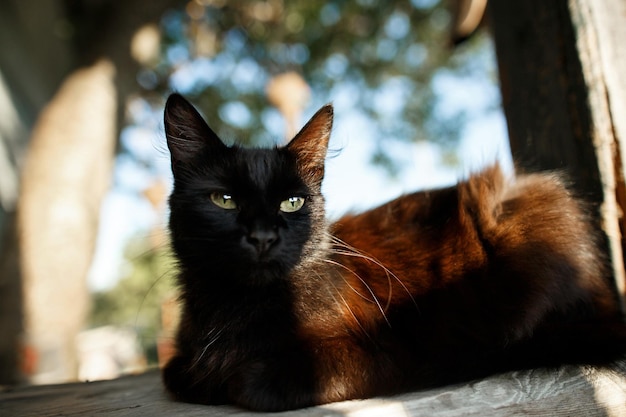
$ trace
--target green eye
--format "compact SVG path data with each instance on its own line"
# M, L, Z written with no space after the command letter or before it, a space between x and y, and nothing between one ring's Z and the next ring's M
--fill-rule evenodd
M210 196L212 202L217 206L223 209L229 210L236 209L237 205L233 199L231 195L221 193L217 192L213 192Z
M283 212L294 212L299 210L303 207L305 200L303 197L290 197L289 199L285 200L280 203L280 210Z

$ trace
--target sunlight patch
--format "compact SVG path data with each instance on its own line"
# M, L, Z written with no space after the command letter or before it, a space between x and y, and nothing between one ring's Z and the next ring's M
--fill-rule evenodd
M333 411L334 412L339 412L346 417L376 417L380 416L391 417L410 417L401 401L400 402L377 399L373 400L357 401L348 401L326 405L322 407ZM358 406L359 401L363 405ZM330 416L335 415L335 413L331 413Z

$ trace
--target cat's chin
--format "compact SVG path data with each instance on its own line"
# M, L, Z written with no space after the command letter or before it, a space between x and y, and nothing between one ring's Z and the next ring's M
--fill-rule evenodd
M281 263L274 259L267 259L263 260L259 260L254 263L249 273L249 279L258 284L262 285L284 280L287 276L286 268Z

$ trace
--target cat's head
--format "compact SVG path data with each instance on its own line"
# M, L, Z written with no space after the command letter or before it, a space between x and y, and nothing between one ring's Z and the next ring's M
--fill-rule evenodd
M321 192L325 158L332 125L332 106L326 106L319 110L296 136L286 146L269 149L252 149L225 145L209 127L193 106L178 94L172 94L166 103L164 121L174 180L174 187L170 200L170 229L173 246L183 269L196 271L210 280L244 281L259 284L287 275L290 270L315 255L325 240L324 202Z

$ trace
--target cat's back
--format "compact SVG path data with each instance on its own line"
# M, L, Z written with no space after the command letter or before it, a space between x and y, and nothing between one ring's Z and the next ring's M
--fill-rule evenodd
M457 236L453 241L476 240L496 246L512 244L528 239L539 238L558 244L573 244L580 245L579 249L589 250L595 246L588 207L571 194L561 177L555 173L545 173L522 175L515 178L506 176L498 165L494 165L451 187L417 192L404 195L378 207L359 214L350 214L338 220L332 227L333 235L363 250L383 247L398 239L408 238L411 242L424 241L431 243L435 240L447 241L449 232Z
M433 288L449 285L467 278L469 274L495 277L516 274L528 280L545 280L557 289L570 283L558 282L559 276L570 281L600 300L607 295L606 270L586 205L572 196L561 177L553 172L507 177L497 165L493 165L452 187L404 195L381 206L360 214L345 216L334 224L333 233L337 240L374 259L400 278L415 295ZM354 269L364 269L363 261L351 256L344 256L340 261ZM384 272L369 268L372 280L387 280ZM573 299L581 294L572 292Z
M518 215L532 216L539 212L544 212L546 220L558 212L571 214L578 220L586 221L586 214L580 202L571 195L561 177L556 173L545 173L521 175L516 178L506 176L497 164L471 175L468 179L450 187L416 192L404 195L373 209L357 214L348 214L334 224L335 231L340 234L350 233L352 229L370 229L378 231L397 228L410 232L415 229L438 227L460 216L470 216L481 228L490 229Z

